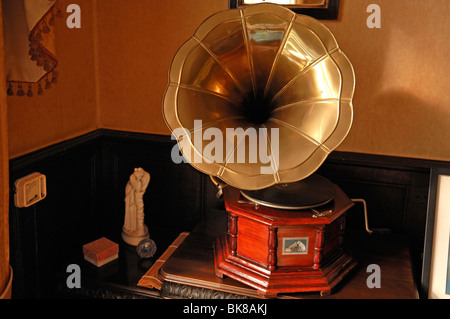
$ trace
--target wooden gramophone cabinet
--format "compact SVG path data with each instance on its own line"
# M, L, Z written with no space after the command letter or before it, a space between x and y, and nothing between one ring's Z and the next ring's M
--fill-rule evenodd
M336 185L336 194L333 201L316 209L308 209L292 211L271 208L246 202L238 189L227 186L224 190L224 200L228 216L228 223L227 232L214 241L214 254L215 272L217 276L221 277L225 275L257 289L259 295L270 298L280 293L305 292L318 292L322 295L330 294L333 287L357 265L344 246L345 213L354 204Z

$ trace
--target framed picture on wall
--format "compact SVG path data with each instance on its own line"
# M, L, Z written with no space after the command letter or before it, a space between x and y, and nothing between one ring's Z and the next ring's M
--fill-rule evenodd
M450 168L433 168L431 171L427 215L424 250L422 277L422 291L425 296L431 299L450 299Z
M297 13L308 15L313 17L317 19L328 20L335 20L338 18L339 4L339 0L229 0L229 8L239 8L254 4L263 3L273 3L288 7L292 10Z

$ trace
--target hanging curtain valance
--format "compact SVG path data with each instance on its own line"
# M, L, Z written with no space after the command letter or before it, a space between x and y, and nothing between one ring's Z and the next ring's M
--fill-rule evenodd
M56 83L57 75L57 67L58 63L55 52L55 18L61 16L62 12L57 4L57 0L2 0L4 29L6 73L7 89L8 95L27 96L33 96L36 91L39 95L43 94L43 89L49 89L53 83Z

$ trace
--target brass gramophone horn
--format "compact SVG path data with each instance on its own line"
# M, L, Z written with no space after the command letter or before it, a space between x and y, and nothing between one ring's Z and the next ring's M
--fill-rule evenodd
M318 169L329 153L343 141L351 127L353 115L352 101L355 84L354 70L349 60L341 50L332 34L323 24L311 17L297 14L282 6L271 4L258 4L239 9L226 10L213 15L201 24L192 38L183 44L174 56L169 73L169 83L166 90L163 103L163 115L186 160L198 170L221 180L227 184L242 190L261 190L273 185L296 182L307 178Z

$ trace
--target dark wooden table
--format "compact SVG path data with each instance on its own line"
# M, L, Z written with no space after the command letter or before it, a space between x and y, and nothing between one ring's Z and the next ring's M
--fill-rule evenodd
M260 298L255 289L249 287L228 277L220 278L215 276L212 243L226 228L226 212L218 210L210 212L204 222L188 235L180 245L161 266L160 271L163 281L161 289L149 289L138 284L155 264L176 236L168 238L154 238L159 243L157 254L151 259L143 260L138 257L134 247L120 243L119 259L102 267L98 268L83 260L81 254L78 259L82 275L82 289L68 289L66 285L67 273L61 275L58 297L71 298L149 298L154 299L173 298L221 299L230 297L239 298ZM285 299L413 299L418 297L412 274L408 243L404 236L392 234L388 235L369 235L365 233L347 234L346 240L359 265L336 286L331 295L322 296L318 293L279 294L278 298ZM367 267L372 264L379 265L381 273L381 288L369 288L366 282L371 273L367 271Z

